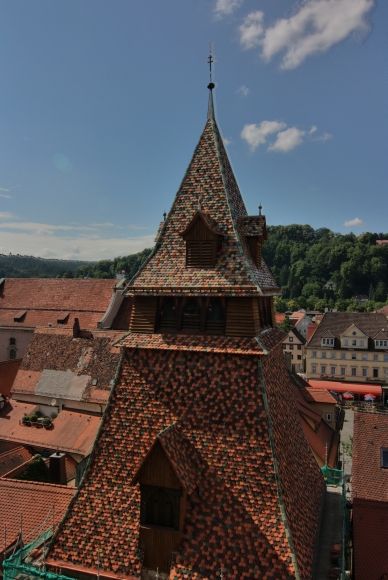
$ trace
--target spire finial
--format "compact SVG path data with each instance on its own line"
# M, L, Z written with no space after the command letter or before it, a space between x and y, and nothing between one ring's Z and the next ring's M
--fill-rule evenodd
M262 205L260 201L259 210L259 216L263 215L262 214Z
M214 120L214 107L213 102L212 91L215 87L215 85L213 81L213 75L212 64L216 62L214 53L213 52L213 43L211 43L210 46L209 50L209 54L207 62L208 62L209 66L210 81L207 88L210 90L209 98L208 115L208 119Z
M165 210L163 214L164 220L165 222L166 218L167 215Z

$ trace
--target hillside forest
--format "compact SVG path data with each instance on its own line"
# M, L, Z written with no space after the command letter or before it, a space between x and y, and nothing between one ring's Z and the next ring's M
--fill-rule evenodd
M268 239L263 246L263 256L282 291L282 297L276 299L276 308L277 312L294 311L301 308L322 311L326 308L344 311L373 311L388 303L388 245L376 245L376 239L388 239L388 233L363 233L357 237L353 232L345 235L333 232L326 228L314 229L308 225L293 224L286 226L268 226ZM96 262L53 260L48 260L27 256L0 255L0 277L68 277L114 278L117 272L125 270L127 278L132 278L146 258L151 254L151 249L146 249L139 253ZM369 300L365 304L354 301L352 297L361 295L367 296Z

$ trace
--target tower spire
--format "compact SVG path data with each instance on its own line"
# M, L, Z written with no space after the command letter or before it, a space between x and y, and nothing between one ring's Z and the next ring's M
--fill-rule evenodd
M211 43L210 46L208 60L210 81L207 88L210 90L209 94L208 115L208 119L214 120L214 111L213 96L212 91L215 87L215 84L213 82L213 75L212 64L216 62L214 53L213 52L213 43Z

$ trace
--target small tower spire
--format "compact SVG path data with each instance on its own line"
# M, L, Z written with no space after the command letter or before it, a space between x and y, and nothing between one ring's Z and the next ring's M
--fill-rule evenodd
M259 208L259 216L263 215L262 214L262 205L260 201L260 204L258 208Z
M213 75L212 64L216 62L214 53L213 52L213 45L211 42L210 46L208 59L209 69L210 81L207 88L210 90L209 94L208 115L208 119L214 120L214 108L212 91L215 87L213 80Z

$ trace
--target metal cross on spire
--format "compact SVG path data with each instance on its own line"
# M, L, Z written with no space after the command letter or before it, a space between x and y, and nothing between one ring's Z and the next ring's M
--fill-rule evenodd
M210 83L209 83L208 87L211 91L215 86L213 82L213 75L212 64L216 62L215 56L213 50L213 43L211 43L209 49L210 54L209 54L207 62L208 62L209 66Z

